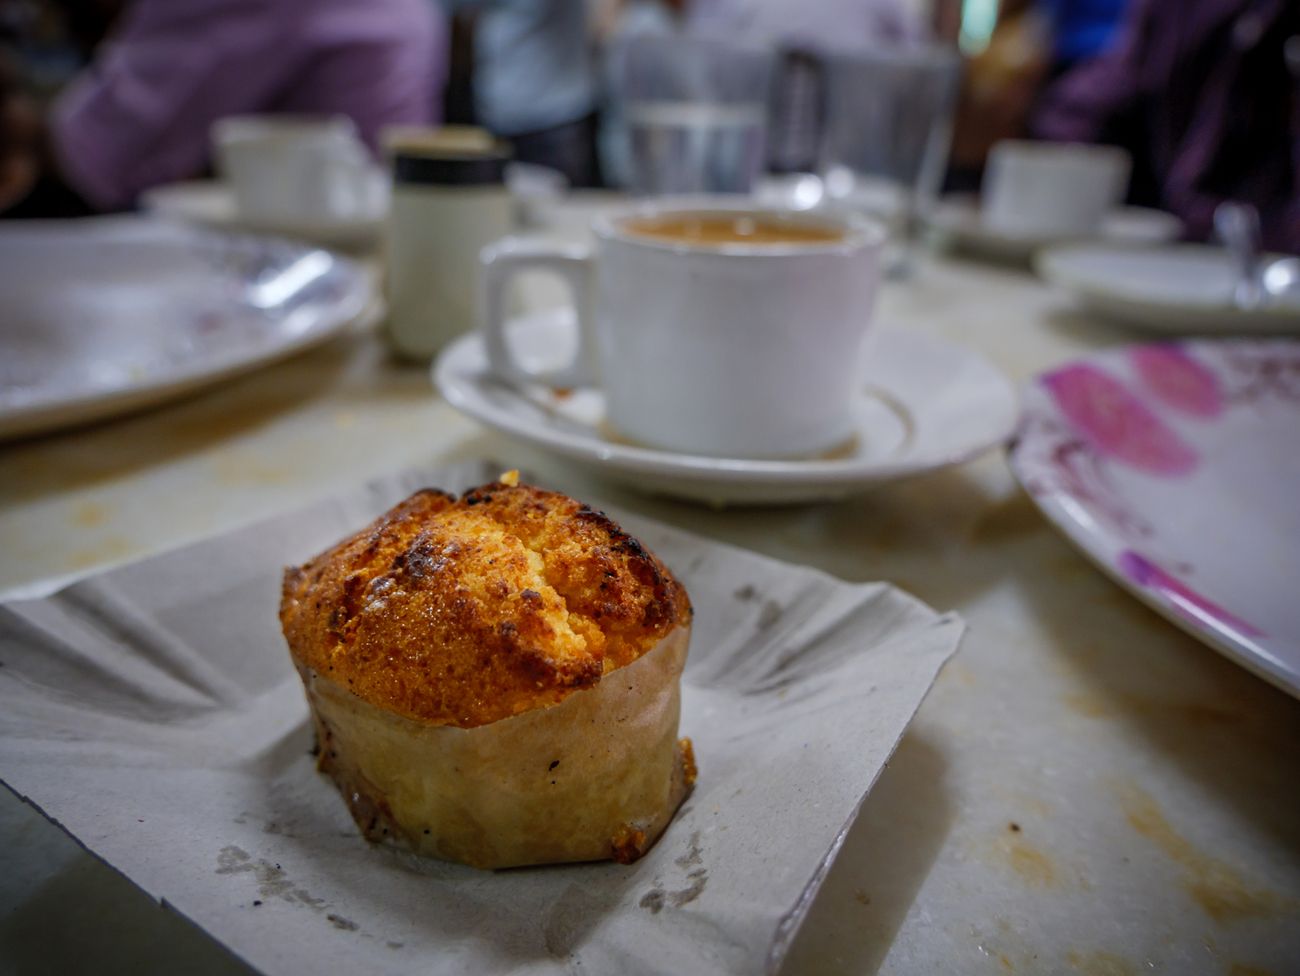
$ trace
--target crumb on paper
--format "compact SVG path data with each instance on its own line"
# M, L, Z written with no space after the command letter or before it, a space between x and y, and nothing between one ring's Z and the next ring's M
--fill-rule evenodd
M695 759L692 740L688 737L682 737L678 741L683 767L683 773L685 784L689 787L694 785L698 775L698 767Z
M611 841L612 860L622 864L631 864L644 854L646 837L645 831L626 824L625 823Z

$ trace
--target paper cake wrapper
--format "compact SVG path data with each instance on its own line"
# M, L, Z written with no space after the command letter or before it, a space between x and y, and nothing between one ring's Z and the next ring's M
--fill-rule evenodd
M955 614L940 615L888 583L851 583L614 510L609 514L659 556L689 591L695 608L691 649L682 678L680 733L692 739L701 769L693 790L652 849L632 865L604 861L489 872L371 844L361 836L335 786L316 770L309 712L277 621L282 568L327 547L422 486L462 489L489 480L509 466L496 460L398 473L265 522L91 576L47 597L4 603L0 615L0 779L167 908L194 921L235 954L269 976L335 972L399 974L738 974L776 971L871 786L965 627Z
M606 674L594 687L573 692L560 703L473 728L430 725L375 706L305 665L298 664L316 729L319 767L334 779L361 831L372 841L397 845L425 855L487 869L614 858L627 864L641 856L659 837L690 788L678 732L681 676L686 659L690 627L677 627L635 662Z

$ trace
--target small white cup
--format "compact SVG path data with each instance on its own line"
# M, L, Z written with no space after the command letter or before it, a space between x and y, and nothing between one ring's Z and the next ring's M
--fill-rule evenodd
M217 172L232 188L239 216L247 221L266 223L280 222L311 223L378 218L383 206L382 178L361 141L351 120L344 116L249 116L231 116L214 122L211 132Z
M981 221L990 231L1025 237L1084 236L1096 233L1104 217L1126 196L1132 158L1124 149L1108 146L1006 140L996 144L991 151L983 179L981 199Z
M735 199L652 202L596 220L593 249L508 238L484 249L480 312L491 371L512 384L600 387L605 396L607 422L628 439L663 449L716 457L777 458L814 456L840 447L853 437L853 401L861 375L861 355L879 281L884 230L862 217L799 214L767 210ZM564 369L541 375L526 370L514 360L505 336L505 296L510 277L526 269L547 269L566 279L574 290L580 341L573 361ZM835 236L828 241L763 243L666 241L636 233L633 222L681 216L752 219L762 224L820 229Z

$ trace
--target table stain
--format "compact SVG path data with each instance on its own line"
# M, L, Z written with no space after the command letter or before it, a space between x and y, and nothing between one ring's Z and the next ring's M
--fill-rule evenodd
M951 660L944 668L940 675L951 681L955 681L966 687L972 687L978 683L977 675L967 666L958 660Z
M1066 960L1071 970L1077 971L1087 976L1132 976L1135 972L1134 967L1124 958L1113 953L1102 951L1083 952L1072 950L1067 953Z
M1173 827L1150 795L1135 785L1130 785L1121 792L1121 800L1127 821L1134 830L1150 841L1181 868L1183 886L1203 911L1218 923L1229 923L1252 917L1265 917L1279 913L1295 911L1299 903L1273 891L1250 884L1234 867L1199 850Z
M1004 917L995 916L996 933L985 933L975 926L971 926L971 935L976 938L976 948L985 958L996 961L1001 971L1007 973L1022 971L1037 973L1042 971L1038 952L1012 923Z
M1028 884L1039 887L1054 887L1057 882L1057 872L1051 860L1045 853L1018 837L1004 841L1002 847L1009 865L1016 874Z
M232 486L249 485L276 485L287 484L296 477L296 472L288 468L268 463L260 459L244 455L232 453L226 456L216 458L212 463L217 480L223 484Z
M137 544L121 536L107 536L92 546L69 553L66 562L69 569L85 569L119 561L139 552Z
M240 389L238 396L201 399L189 403L182 408L158 414L160 440L172 451L189 451L264 427L276 421L279 416L301 408L318 390L297 387L291 382L283 382L274 388Z
M1046 530L1047 522L1026 494L1019 492L986 508L970 527L969 541L996 545L1015 541L1022 537Z
M104 505L94 502L87 501L77 504L73 509L70 520L72 524L80 528L93 528L103 525L109 517L109 511Z
M1115 698L1089 693L1071 693L1062 697L1063 704L1071 711L1088 718L1102 718L1112 716L1117 710Z
M1230 726L1242 725L1248 718L1241 709L1213 703L1164 701L1125 692L1103 694L1092 692L1076 692L1063 695L1062 702L1070 711L1085 717L1101 719L1124 713L1134 713L1152 718L1164 725L1176 723L1194 730L1218 731Z
M1229 976L1275 976L1272 970L1247 964L1234 963L1229 970Z

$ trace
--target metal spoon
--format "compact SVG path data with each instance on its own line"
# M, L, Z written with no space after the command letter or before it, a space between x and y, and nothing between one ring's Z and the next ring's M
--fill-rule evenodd
M1300 257L1288 257L1277 259L1266 264L1260 277L1263 290L1269 300L1285 299L1300 295Z
M1237 275L1233 288L1232 303L1240 310L1253 310L1264 304L1265 293L1261 283L1260 262L1260 222L1257 209L1252 205L1226 200L1216 208L1213 219L1216 234L1226 246L1233 260Z

